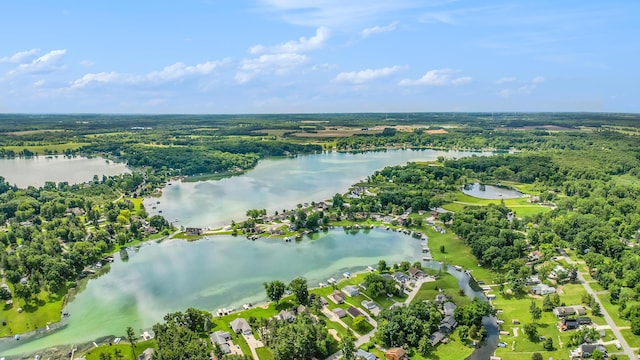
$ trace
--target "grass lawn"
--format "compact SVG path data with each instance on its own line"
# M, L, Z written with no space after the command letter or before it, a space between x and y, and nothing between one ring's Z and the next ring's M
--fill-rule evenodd
M122 360L137 360L137 356L134 359L131 348L130 343L122 343L117 345L113 345L105 344L91 350L84 354L87 360L100 360L100 354L107 354L111 355L113 359ZM157 348L156 341L153 339L149 340L136 343L135 350L136 355L140 355L145 350L148 348ZM116 357L116 351L118 350L121 357Z
M465 205L474 206L485 206L491 204L499 204L502 202L516 213L517 216L522 218L544 212L550 211L550 208L537 204L528 203L527 198L505 199L482 199L470 196L460 192L456 194L455 203L446 204L442 207L448 210L456 212L462 210Z
M272 353L270 349L266 347L260 347L255 349L258 356L259 360L273 360L274 358Z
M630 329L622 329L621 332L623 336L628 343L630 347L635 348L636 348L640 347L640 336L634 335L631 331Z
M425 360L429 359L448 360L457 360L464 359L470 355L474 349L461 342L456 336L451 336L449 344L442 344L438 345L432 353L427 357L425 357L417 353L410 358L413 360Z
M608 293L604 294L597 294L597 295L603 306L611 317L617 326L630 326L630 321L626 320L620 318L619 313L618 306L610 303L610 297Z
M56 322L60 320L61 311L64 298L67 290L63 289L57 294L50 295L45 292L41 292L36 298L29 301L26 305L22 299L15 298L12 305L4 305L0 313L0 318L6 320L7 326L0 327L0 336L8 336L22 333L44 327L48 324ZM16 310L21 307L24 310L20 313ZM12 293L14 288L10 285Z
M429 238L428 242L432 257L437 261L444 261L448 264L453 265L458 265L471 271L474 278L479 281L483 281L488 284L493 283L494 274L491 270L478 266L478 261L471 253L470 248L465 245L463 241L456 236L453 232L448 231L444 234L440 234L429 227L423 231ZM443 244L445 248L445 253L440 253L440 248Z
M565 303L567 306L576 305L582 305L582 298L586 293L586 291L582 285L583 284L566 284L559 287L558 293L560 296L561 302Z
M37 155L44 155L47 153L44 151L48 150L53 153L53 152L57 151L59 155L63 155L65 150L74 150L89 144L87 143L68 142L70 143L59 144L39 145L10 146L4 146L3 149L8 151L11 150L15 152L20 152L25 149L27 149L33 153Z
M457 280L453 275L446 273L442 273L441 277L437 280L432 282L427 282L423 284L413 300L413 302L428 300L432 301L435 299L436 295L440 293L438 289L442 289L444 294L451 298L456 305L465 305L471 302L471 299L464 295L460 295Z
M505 322L500 325L502 331L506 331L508 335L501 335L500 340L508 344L507 348L498 348L496 354L504 359L530 359L533 352L538 352L542 353L545 359L551 357L558 359L567 358L567 344L571 335L570 332L560 332L557 328L557 319L552 312L543 312L542 317L537 323L538 335L552 338L554 343L555 351L550 352L544 350L542 341L532 342L522 333L522 326L527 323L532 323L533 320L529 312L529 308L532 298L527 295L517 298L512 296L504 295L498 293L496 298L493 302L496 309L500 309L503 312L496 316ZM535 298L536 304L542 308L542 298ZM521 321L519 325L511 323L515 319ZM518 329L518 336L514 336L514 329ZM569 304L571 302L566 302L562 295L560 300ZM564 345L560 349L560 340Z
M330 321L326 316L321 314L319 318L325 322L325 325L327 329L332 329L336 330L337 333L340 338L343 338L347 333L347 329L345 328L340 324L336 322Z

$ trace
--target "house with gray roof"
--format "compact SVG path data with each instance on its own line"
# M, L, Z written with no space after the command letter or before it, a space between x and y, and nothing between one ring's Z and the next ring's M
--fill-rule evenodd
M456 307L455 303L448 301L443 304L443 310L445 315L448 316L453 316L455 311Z
M252 334L252 330L246 319L242 318L237 318L230 323L230 325L233 331L238 334L242 333L246 335Z
M361 349L358 349L356 352L356 358L359 359L361 358L365 360L378 360L378 358L373 354L365 351Z
M351 285L349 285L342 288L342 292L347 295L351 297L359 295L359 290L357 286Z
M231 336L228 332L222 331L217 331L215 332L210 334L210 339L213 345L214 344L218 344L225 354L227 354L231 352L228 342L229 341L231 340Z

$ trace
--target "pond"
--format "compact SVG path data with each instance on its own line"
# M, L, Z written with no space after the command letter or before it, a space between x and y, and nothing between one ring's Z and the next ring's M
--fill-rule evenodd
M40 156L16 158L0 158L0 176L4 177L10 184L23 188L30 186L40 187L44 185L46 181L63 182L74 184L91 181L96 174L101 178L103 175L110 176L131 172L125 164L113 162L102 158L70 157L60 156Z
M175 181L166 186L161 197L144 199L144 205L150 215L161 213L167 220L178 226L219 226L228 224L233 220L238 221L246 219L246 211L250 209L267 209L268 214L285 209L293 209L300 203L330 199L337 193L344 193L353 184L364 179L375 171L391 165L401 165L411 161L434 161L440 156L448 158L459 158L472 155L492 155L488 152L481 153L427 150L390 150L386 151L359 153L343 153L333 152L302 156L292 158L270 159L260 161L256 168L242 175L223 179L193 182Z
M488 185L477 183L472 184L468 184L462 188L462 192L467 195L482 199L510 199L523 197L524 194L516 190L509 187L503 186Z
M7 355L26 353L57 345L87 342L106 335L124 334L128 325L136 329L149 328L167 313L193 307L213 311L223 307L239 307L246 303L255 304L266 300L262 282L278 279L287 282L298 276L306 277L311 288L330 277L341 278L341 273L363 271L368 265L375 266L381 258L391 264L404 260L419 261L421 253L420 241L398 232L375 229L353 233L340 228L323 233L317 233L298 242L289 242L273 239L248 240L242 237L218 236L190 243L182 240L174 240L143 246L137 251L130 251L127 263L117 254L107 273L89 281L86 286L65 309L71 315L65 319L66 326L42 338L31 341L25 336L18 342L12 339L4 339L0 344L0 353Z

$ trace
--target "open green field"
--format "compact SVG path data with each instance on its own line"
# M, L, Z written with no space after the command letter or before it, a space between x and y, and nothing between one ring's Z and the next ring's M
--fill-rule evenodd
M455 202L443 205L443 208L454 212L462 210L466 206L485 206L491 204L500 204L502 203L514 211L518 217L524 217L544 212L550 211L550 208L537 204L528 203L527 198L505 199L498 199L494 200L486 199L482 199L470 196L460 192L456 194Z
M136 343L135 348L136 357L133 356L131 345L128 343L122 343L115 345L105 344L89 351L84 354L87 360L100 360L100 354L107 354L111 355L112 359L121 360L137 360L139 355L148 348L157 348L155 340L151 339L152 340L143 341Z
M46 292L42 292L25 304L24 300L15 298L12 305L4 305L0 311L0 318L6 320L7 325L0 327L0 336L7 336L32 331L38 328L44 327L48 324L54 323L60 320L61 310L66 292L65 288L57 294L50 295ZM17 312L18 308L24 309L21 313ZM13 288L10 284L11 290L13 294Z
M88 143L70 142L68 143L59 144L39 145L34 145L12 146L7 146L1 147L5 150L9 151L13 151L17 153L22 151L26 149L33 153L37 155L46 155L48 150L50 154L56 152L62 154L66 150L76 150L84 146L89 145Z
M453 275L443 272L438 280L431 282L427 282L423 284L413 300L413 302L428 300L433 301L438 294L442 293L451 298L454 303L459 306L468 304L472 301L466 295L460 295L457 280Z
M259 360L273 360L274 358L272 353L269 348L265 347L259 347L261 348L256 348L256 352L258 356Z
M444 234L436 232L431 227L424 229L423 233L426 233L429 239L428 241L433 259L437 261L443 261L448 264L453 265L458 265L470 271L474 278L479 281L483 281L488 284L493 283L494 274L491 270L478 266L477 260L471 253L470 248L465 245L463 241L456 236L453 232L448 231ZM440 246L445 245L445 253L440 253Z

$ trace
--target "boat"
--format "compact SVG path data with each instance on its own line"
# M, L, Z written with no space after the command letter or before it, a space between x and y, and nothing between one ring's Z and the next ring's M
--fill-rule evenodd
M463 268L461 266L455 265L454 268L459 271L463 271Z

